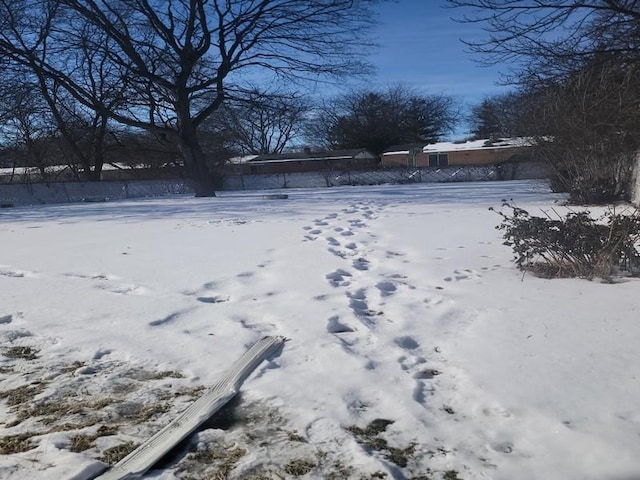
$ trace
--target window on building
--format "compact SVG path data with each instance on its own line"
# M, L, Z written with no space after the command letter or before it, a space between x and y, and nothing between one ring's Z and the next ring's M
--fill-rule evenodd
M428 161L429 159L429 167L441 167L448 166L448 153L436 153L432 154L429 154Z
M410 169L411 168L416 166L416 152L412 150L410 150L407 160L407 165Z

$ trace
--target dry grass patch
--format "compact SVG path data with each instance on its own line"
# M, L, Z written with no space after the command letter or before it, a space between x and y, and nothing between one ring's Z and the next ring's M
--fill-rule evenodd
M106 437L118 433L118 427L111 425L101 425L94 434L81 433L70 438L69 450L76 453L83 452L91 448L95 447L95 441L101 437ZM78 430L86 426L75 425L71 424L66 424L59 427L52 428L49 432L65 431L72 430ZM69 428L61 429L61 427L71 427Z
M97 423L95 418L88 418L78 422L73 423L69 422L56 425L52 426L46 433L63 432L67 432L77 430L81 430L88 427L95 425Z
M184 388L174 391L162 391L158 392L157 397L158 401L165 401L172 400L177 397L188 397L195 398L199 397L203 394L206 389L206 387L202 385L199 385L194 387L188 388Z
M306 474L310 472L317 466L315 462L307 459L296 459L287 463L284 467L284 471L288 474L294 476L301 476Z
M294 442L304 443L308 443L307 439L298 434L299 433L295 430L291 431L286 431L285 429L285 432L289 441Z
M94 447L95 445L95 440L100 437L113 435L117 433L118 427L114 426L106 426L104 425L99 427L94 434L79 434L70 438L70 443L69 450L76 453L84 451ZM60 431L58 426L50 431ZM74 426L72 425L66 424L69 426Z
M145 422L157 415L165 413L170 410L170 405L166 403L156 404L148 406L142 408L140 412L135 419L135 423L140 423Z
M62 373L71 373L84 366L85 366L85 362L79 361L74 361L74 362L67 366L62 368L60 371Z
M100 460L111 465L113 465L117 463L136 449L140 444L131 441L106 449L102 454Z
M13 435L2 437L0 437L0 454L6 455L29 451L37 446L30 441L30 438L38 434L34 433L24 433L22 434Z
M15 346L4 350L3 355L8 358L15 359L34 360L39 357L37 357L37 353L39 353L39 350L29 346Z
M78 453L89 449L95 447L95 439L98 438L93 435L80 434L74 436L70 438L70 443L69 450L72 452Z
M200 464L211 465L215 467L214 473L203 476L200 475L196 478L205 478L215 480L226 480L231 472L236 466L240 459L246 455L247 450L241 447L219 446L215 446L202 450L200 450L188 455L186 465L187 468L194 465Z
M156 380L168 378L174 378L178 379L180 378L184 378L184 376L181 372L175 371L159 371L153 373L151 379Z
M171 405L168 403L155 403L146 405L134 402L122 402L116 409L117 415L127 421L137 424L145 422L157 415L165 413L170 410Z
M45 384L41 383L34 385L26 385L13 389L2 391L0 391L0 399L5 400L8 406L15 406L30 402L33 398L44 390Z
M63 418L67 418L74 415L86 413L90 411L98 411L109 405L113 404L117 400L110 398L105 398L88 401L80 398L72 400L68 397L64 398L55 398L41 404L35 405L29 408L18 411L18 418L19 422L35 417L42 417L40 421L46 425L52 424ZM96 417L90 425L97 423L98 419Z
M398 448L389 445L388 441L380 436L394 421L386 419L375 419L364 428L358 427L354 425L346 427L346 430L355 436L358 442L364 445L372 450L382 452L389 461L402 468L406 467L410 458L414 455L417 445L416 443L411 443L407 448Z
M459 476L458 478L458 472L454 470L449 470L445 472L444 471L443 480L461 480Z

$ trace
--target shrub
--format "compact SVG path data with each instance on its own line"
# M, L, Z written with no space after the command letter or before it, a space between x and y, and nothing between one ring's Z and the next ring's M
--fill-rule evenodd
M502 216L502 223L496 227L503 232L504 244L512 247L517 267L523 271L529 271L544 278L570 277L610 279L612 274L625 272L632 275L640 275L640 209L626 209L618 214L613 208L595 220L588 211L570 212L563 217L556 213L556 218L531 216L526 210L505 202L502 209L496 213ZM504 209L510 209L512 213L505 213Z

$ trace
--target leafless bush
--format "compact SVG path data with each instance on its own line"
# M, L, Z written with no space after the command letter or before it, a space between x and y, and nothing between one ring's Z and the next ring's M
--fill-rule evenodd
M532 216L525 210L505 202L502 210L498 212L504 220L497 228L503 232L504 244L513 248L517 268L547 278L570 277L610 279L614 273L625 273L633 275L640 275L640 209L617 212L613 208L599 218L593 219L587 211L567 213L564 217L560 215L542 217Z

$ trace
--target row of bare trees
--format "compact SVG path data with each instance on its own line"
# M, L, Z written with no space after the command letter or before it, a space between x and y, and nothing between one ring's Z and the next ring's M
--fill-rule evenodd
M552 174L553 185L557 190L569 192L572 200L581 203L598 203L629 199L633 168L640 148L640 3L636 0L563 0L543 1L481 0L447 0L461 12L461 21L481 24L487 33L486 40L467 44L484 63L510 65L504 80L515 87L511 94L488 98L474 108L472 126L475 135L525 135L533 139L534 155L548 165Z
M0 0L0 63L21 84L38 95L37 103L47 106L47 114L67 152L74 156L85 175L98 177L103 162L101 146L119 126L142 130L177 147L198 196L213 196L220 179L220 160L206 157L201 134L225 103L241 102L253 93L256 78L270 85L342 77L367 71L363 56L355 54L370 44L366 36L375 0L140 0ZM9 128L23 128L19 119L12 119ZM80 139L74 125L82 124Z

